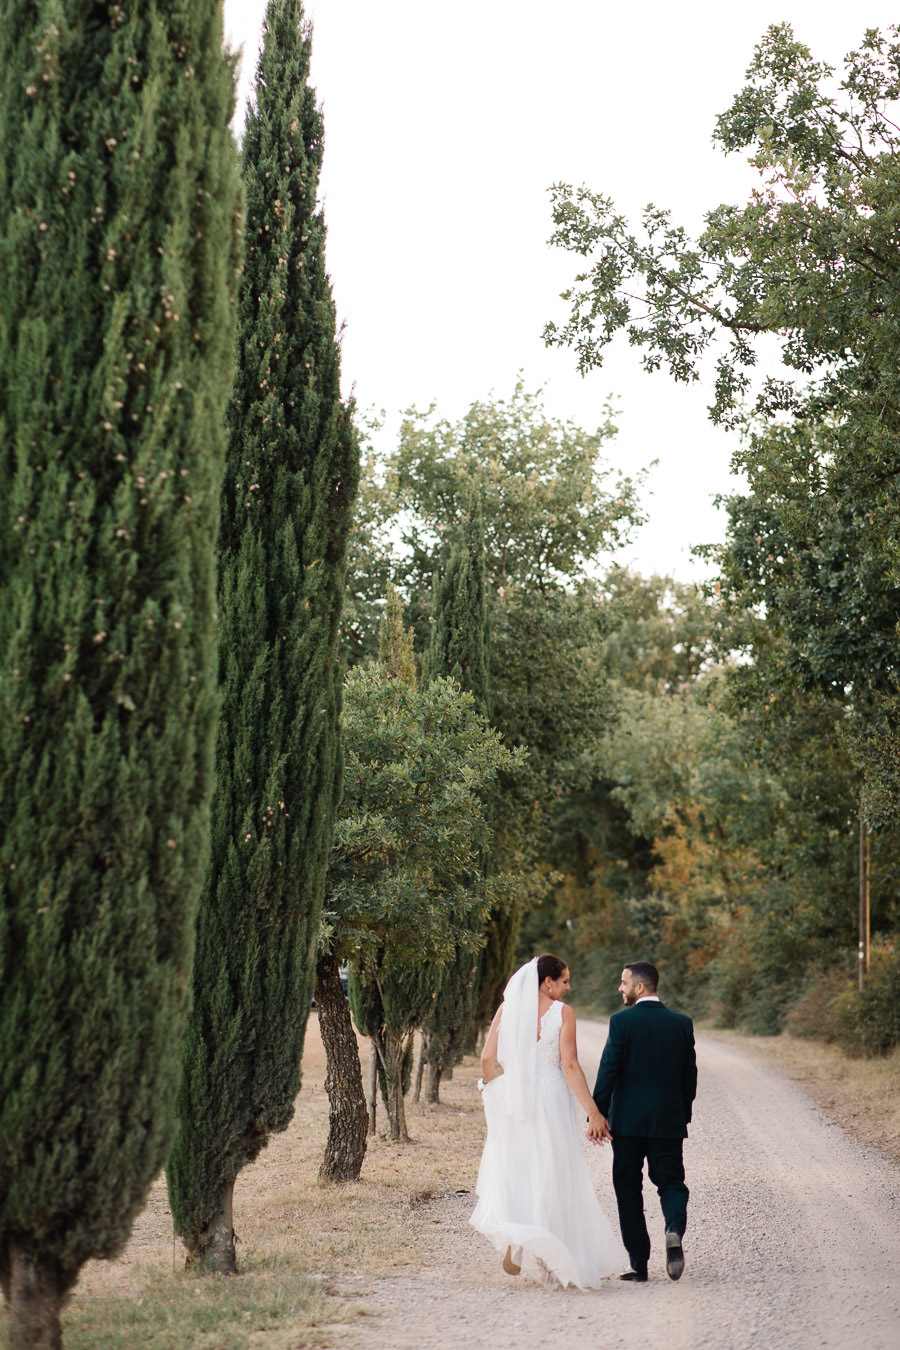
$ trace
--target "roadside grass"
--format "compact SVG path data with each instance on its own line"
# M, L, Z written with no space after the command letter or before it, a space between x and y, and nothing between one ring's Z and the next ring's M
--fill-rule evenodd
M138 1271L142 1291L137 1298L109 1294L79 1301L64 1317L64 1344L67 1350L133 1350L137 1345L150 1350L203 1347L213 1350L250 1350L264 1341L267 1350L290 1350L323 1345L322 1328L337 1317L320 1283L299 1273L290 1262L265 1255L261 1260L247 1259L241 1278L203 1277L156 1267Z
M405 1273L425 1263L434 1232L426 1201L445 1193L473 1190L484 1136L484 1119L476 1081L481 1069L474 1058L455 1069L453 1079L441 1086L441 1104L406 1103L411 1143L394 1144L382 1133L371 1139L359 1182L323 1185L317 1176L327 1137L328 1103L324 1088L325 1061L314 1015L309 1022L302 1087L294 1120L239 1177L234 1195L239 1277L202 1276L184 1270L184 1249L173 1235L164 1178L155 1181L126 1249L116 1261L87 1263L62 1319L64 1350L311 1350L334 1343L334 1330L365 1320L364 1290L371 1280ZM0 1299L0 1346L9 1345L8 1314ZM380 1108L379 1129L386 1127L386 1114Z

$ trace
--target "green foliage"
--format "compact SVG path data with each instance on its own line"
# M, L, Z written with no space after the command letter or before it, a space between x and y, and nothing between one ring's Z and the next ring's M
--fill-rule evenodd
M610 201L588 190L555 189L556 242L592 259L569 293L571 316L562 329L548 326L548 341L574 344L583 370L601 363L604 346L623 329L651 370L665 363L676 379L697 379L701 357L716 344L718 355L713 419L730 425L741 421L762 333L776 336L788 378L767 379L756 389L755 413L734 466L750 477L750 497L731 502L732 536L724 561L729 596L741 607L762 603L785 637L783 674L848 702L853 719L851 745L864 773L863 810L883 821L900 809L897 743L900 724L896 683L900 518L894 486L900 460L897 226L898 132L883 110L900 90L900 30L867 31L838 84L787 26L774 26L757 49L744 88L717 123L716 138L726 152L751 148L761 183L744 207L721 206L708 213L703 233L694 241L664 211L648 207L641 232L632 232ZM773 683L783 673L770 665Z
M837 1040L836 1011L840 996L848 991L851 978L857 975L858 954L849 951L846 959L834 964L808 968L801 990L784 1021L784 1027L791 1035L801 1039L811 1039L832 1043Z
M501 773L488 803L493 839L484 870L493 877L496 903L485 938L478 1017L490 1018L510 971L523 907L542 898L553 878L543 862L553 802L584 778L580 762L605 704L605 680L598 649L604 627L603 606L596 585L585 576L599 553L617 547L640 520L635 482L611 473L600 459L604 443L615 432L609 416L594 434L547 417L540 397L518 385L510 399L475 402L458 424L413 411L403 424L399 446L380 475L374 468L366 479L366 502L355 546L355 649L373 650L373 634L359 631L359 620L376 616L366 575L375 560L389 567L405 594L425 672L455 673L474 691L509 747L529 747L528 761L513 775ZM486 653L480 654L482 623L465 618L468 605L477 610L484 594ZM483 552L485 579L472 584L465 573ZM510 879L505 891L495 879L503 873ZM434 665L428 651L443 648Z
M9 1L0 22L0 771L0 1028L0 1273L6 1281L13 1247L68 1289L86 1259L117 1254L168 1151L180 1034L187 1008L196 905L206 864L216 710L214 548L224 441L221 414L231 379L239 188L228 123L234 101L231 63L222 54L221 5L203 0L190 5L82 6Z
M425 665L429 678L448 675L472 694L478 711L486 717L489 712L489 653L485 555L483 541L483 514L479 499L473 498L469 505L465 542L453 544L443 576L435 578L431 640ZM476 1019L481 983L482 956L462 940L450 962L432 973L432 1000L426 1005L421 1026L427 1037L430 1099L437 1101L441 1076L459 1060L480 1031ZM470 932L480 938L483 930L488 942L491 929L504 918L510 907L508 900L506 906L489 915L485 925L474 917ZM483 872L488 860L484 852L479 860L479 871Z
M614 565L603 577L599 598L609 616L603 636L602 662L610 678L620 686L660 693L679 690L712 665L716 652L718 617L716 608L698 586L657 575L646 577Z
M751 490L744 496L728 499L729 541L721 555L721 592L730 609L756 614L757 622L744 622L734 644L752 658L759 672L753 697L786 703L798 689L831 698L847 708L848 743L865 772L863 810L872 821L890 819L897 799L897 624L900 617L900 591L892 578L887 560L869 525L880 505L871 494L865 501L832 496L822 478L832 453L833 435L806 422L789 427L772 427L752 435L740 457Z
M433 587L431 638L424 665L426 678L449 677L473 694L478 712L490 716L489 665L489 623L486 588L487 584L484 539L484 514L479 500L473 497L466 515L466 530L464 540L451 546L449 557L442 572L435 575Z
M900 1043L900 960L894 950L876 950L869 979L862 991L852 986L846 989L833 1000L829 1009L834 1030L830 1039L835 1039L848 1053L868 1057L887 1054Z
M796 1000L786 1020L786 1025L791 1034L836 1043L848 1054L869 1057L888 1053L900 1043L900 1018L897 999L900 992L900 964L892 941L876 941L862 991L858 986L857 954L848 949L843 960L810 970L800 997Z
M712 774L721 726L712 726L711 694L698 695L697 673L708 661L717 618L715 609L692 587L681 587L665 578L644 578L613 568L598 591L594 603L603 606L593 643L594 697L603 711L600 719L585 706L577 711L593 734L576 761L577 775L570 772L568 790L558 794L551 820L548 861L561 875L544 905L524 918L522 950L562 950L570 961L577 998L595 997L604 1008L614 993L623 962L640 951L671 952L666 975L667 989L672 989L675 946L670 940L673 921L685 924L681 894L688 872L712 864L711 851L696 852L702 828L696 798L704 774ZM663 840L671 853L670 868L680 873L670 886L658 884L664 872ZM685 950L703 943L706 923L698 924ZM703 896L708 900L717 884L709 877ZM701 751L714 756L707 769ZM579 664L589 673L592 665L583 658Z
M475 1026L487 1026L502 999L503 991L514 966L524 904L511 902L507 896L501 896L494 907L484 928L484 947L481 955L478 990L474 1014ZM538 877L541 892L546 889L544 878ZM531 899L537 898L532 887Z
M730 675L728 710L739 717L738 733L776 781L783 807L763 814L753 832L760 872L709 971L711 994L728 1016L773 1026L783 1015L772 995L787 974L833 965L854 931L856 812L879 826L873 857L873 926L883 931L896 923L889 878L900 804L900 695L896 678L900 608L900 520L895 485L900 458L897 226L898 131L884 111L900 93L900 29L867 32L838 81L785 26L774 26L758 46L744 87L717 124L716 139L726 152L750 149L761 180L747 203L708 211L702 233L694 241L665 211L650 207L638 232L598 193L558 186L554 193L557 242L590 260L569 293L570 316L563 328L548 325L547 340L575 345L582 370L598 365L614 334L623 330L651 370L665 364L678 380L698 379L705 353L718 352L713 421L744 426L743 443L733 462L748 478L749 492L729 500L730 530L719 588L727 617L721 637L743 658ZM753 383L760 336L777 340L786 375ZM741 404L752 392L756 403L748 420ZM867 994L851 1014L864 1021Z
M777 700L767 694L765 661L779 645L777 627L748 618L738 627L760 639L754 662L713 667L710 652L728 644L729 623L722 606L692 589L615 573L607 581L607 593L614 595L604 656L611 674L607 717L586 764L586 785L562 797L554 816L548 861L564 875L548 902L524 918L523 946L563 950L570 957L577 997L596 995L606 1005L622 963L639 952L655 960L664 974L666 996L728 1025L743 1025L763 1034L779 1029L801 999L811 974L839 963L856 932L857 805L859 778L840 733L844 710L827 694L804 691L797 682ZM875 934L889 933L897 918L891 878L897 835L885 828L872 834L872 921Z
M895 129L882 110L897 95L900 48L897 28L886 37L869 29L858 51L847 57L846 72L835 94L832 69L816 61L787 25L771 26L755 53L745 87L717 123L715 138L726 153L750 148L762 182L744 207L720 206L706 214L706 227L695 242L662 209L647 207L641 233L632 233L609 199L589 190L557 185L554 191L555 242L592 260L569 294L571 316L563 329L548 325L547 340L575 345L582 370L601 364L603 349L620 329L643 351L648 370L666 364L676 379L698 379L697 359L724 335L730 344L718 356L714 420L734 421L756 360L755 336L767 332L779 335L783 362L804 377L814 373L820 378L811 401L804 387L771 378L764 383L756 406L766 418L779 411L811 408L821 417L834 408L870 417L889 394L889 414L874 451L893 446L896 373L882 358L896 343L892 315L897 273L893 244L897 213ZM853 430L846 445L861 454L864 446Z
M587 788L591 778L591 749L609 708L608 676L601 656L608 615L595 584L584 582L575 589L554 588L543 593L526 587L510 587L495 599L492 622L492 703L494 724L503 729L507 743L529 748L526 770L516 781L501 780L494 804L495 832L491 864L519 877L517 901L494 916L496 931L489 939L483 964L483 986L479 998L479 1016L489 1020L500 1001L515 958L521 919L530 908L543 902L558 877L548 856L553 819L560 802Z
M315 949L341 776L339 732L341 667L338 643L345 547L359 463L350 410L342 400L334 308L324 260L325 227L317 196L324 127L309 77L310 37L299 0L272 0L267 9L254 104L248 114L242 157L247 199L246 264L241 292L237 379L229 413L231 437L223 496L220 548L220 660L223 706L217 750L218 783L213 810L213 849L199 921L193 1012L185 1042L183 1079L178 1102L179 1128L168 1174L175 1227L195 1253L235 1176L293 1116L307 1015L313 990Z
M342 624L343 643L349 666L378 655L379 627L385 598L394 573L394 541L392 537L392 524L395 505L392 493L380 480L378 461L370 448L363 457L347 550L346 576ZM361 435L378 427L358 414Z
M481 932L497 887L509 887L507 877L486 881L477 870L492 837L483 796L500 770L512 775L521 769L525 753L508 750L475 709L473 694L461 691L454 681L440 678L416 687L410 634L403 630L400 600L391 588L382 622L381 660L350 671L345 688L346 785L329 878L329 921L333 938L352 959L352 1000L358 1027L374 1038L385 1083L393 1138L404 1137L403 1080L412 1029L421 1025L447 967L465 953L474 956L481 944Z
M379 664L389 677L401 681L414 690L416 683L416 673L411 632L403 627L402 604L394 587L389 583L386 603L381 619L379 637Z
M461 692L452 681L439 679L416 689L379 664L354 668L346 679L344 701L345 774L343 798L329 874L328 917L344 952L353 953L356 962L378 972L431 960L442 964L451 956L456 939L472 917L484 918L493 883L474 881L479 856L489 843L490 834L481 794L500 770L517 773L525 755L503 748L499 738L475 712L473 695Z
M436 987L440 982L440 967L431 966L425 967L396 967L380 980L366 967L351 967L348 985L348 996L354 1023L360 1033L373 1039L378 1047L378 1076L383 1097L389 1105L388 1079L395 1067L391 1059L390 1046L400 1046L399 1064L400 1096L408 1094L412 1074L413 1042L408 1033L424 1021Z
M605 422L591 434L571 424L551 421L544 412L539 393L528 393L520 381L510 399L474 403L459 424L436 418L434 408L425 413L411 412L401 428L399 448L390 461L399 509L407 513L403 539L409 553L408 576L421 578L418 588L428 590L439 559L454 542L464 542L471 500L479 500L484 522L484 549L490 591L515 583L542 591L579 576L598 553L625 542L631 526L640 522L635 483L611 472L600 460L602 444L616 432L608 410Z

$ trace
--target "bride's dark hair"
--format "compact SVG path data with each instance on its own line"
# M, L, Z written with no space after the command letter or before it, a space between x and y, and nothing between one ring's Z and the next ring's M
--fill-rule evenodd
M567 968L566 963L557 956L550 954L539 955L537 969L539 986L548 977L554 981L560 979Z

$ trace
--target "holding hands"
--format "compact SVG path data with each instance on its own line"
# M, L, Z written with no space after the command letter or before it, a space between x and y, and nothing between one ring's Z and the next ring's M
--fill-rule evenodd
M607 1121L596 1106L592 1104L592 1109L588 1115L588 1128L585 1136L594 1144L602 1145L612 1138Z

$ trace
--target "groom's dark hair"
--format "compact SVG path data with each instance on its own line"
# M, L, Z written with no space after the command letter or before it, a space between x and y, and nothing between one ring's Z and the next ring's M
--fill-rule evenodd
M655 992L659 982L659 973L656 967L647 961L637 961L626 964L625 969L629 970L635 980L641 982L650 992Z

